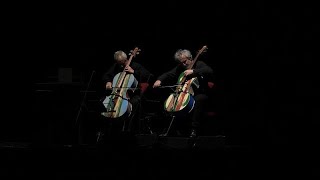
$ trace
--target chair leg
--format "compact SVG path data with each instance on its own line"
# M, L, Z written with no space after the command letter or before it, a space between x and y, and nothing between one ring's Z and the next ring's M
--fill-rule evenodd
M139 120L139 134L149 133L150 134L154 134L151 127L150 122L151 120L149 119L153 117L151 116L148 116L144 117L145 118Z

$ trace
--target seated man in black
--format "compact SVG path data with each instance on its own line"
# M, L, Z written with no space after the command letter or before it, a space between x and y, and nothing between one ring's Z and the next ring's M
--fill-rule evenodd
M213 80L213 69L206 64L205 62L201 61L196 61L197 59L193 59L192 55L190 51L186 49L178 49L174 55L174 60L176 60L179 64L172 69L160 75L154 83L153 88L161 87L163 83L168 84L174 82L180 82L181 84L177 84L176 95L171 96L170 95L166 101L166 105L170 108L181 108L183 103L191 103L191 106L187 105L186 104L185 109L181 110L174 109L176 110L167 109L168 112L172 112L173 116L179 117L179 113L183 112L185 118L190 120L191 124L190 132L188 137L196 137L198 132L200 128L200 121L203 117L206 105L208 98L208 82ZM190 87L186 95L183 94L185 82L192 82L192 85L185 87ZM180 99L177 97L182 93L183 98ZM205 45L200 52L206 49ZM182 99L184 102L176 102ZM187 94L192 94L189 98ZM189 102L184 101L189 99ZM181 121L179 118L176 120ZM198 58L199 52L197 56Z
M124 132L132 135L133 134L139 133L138 125L139 117L139 111L141 107L141 94L147 89L148 85L148 81L151 74L149 71L140 64L136 62L131 62L132 58L136 55L137 51L136 47L128 60L127 54L123 51L119 50L114 53L114 57L115 63L110 67L107 70L103 75L102 79L106 89L109 93L103 103L106 109L102 114L105 118L108 127L105 129L109 129L108 134L114 132L118 133L120 132ZM113 125L117 124L121 124L121 129Z

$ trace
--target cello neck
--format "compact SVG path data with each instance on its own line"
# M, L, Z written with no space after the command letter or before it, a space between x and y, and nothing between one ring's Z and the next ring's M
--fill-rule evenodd
M138 52L142 51L137 47L135 47L133 51L132 49L129 54L130 54L129 60L128 61L124 69L122 70L124 71L126 67L130 65L133 58L134 57L138 54L140 53Z
M200 55L201 54L207 50L207 46L206 45L202 47L198 52L196 56L193 60L192 64L191 65L188 69L192 69L197 60Z

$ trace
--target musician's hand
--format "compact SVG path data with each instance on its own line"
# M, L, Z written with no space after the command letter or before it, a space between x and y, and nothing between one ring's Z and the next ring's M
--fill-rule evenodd
M112 89L112 82L107 82L106 85L106 89Z
M153 84L153 88L155 88L161 86L161 82L162 81L158 80L154 82L156 83Z
M185 70L184 73L185 77L186 76L193 74L193 70Z
M124 71L132 74L134 74L134 70L129 66L126 66L124 70L126 70Z

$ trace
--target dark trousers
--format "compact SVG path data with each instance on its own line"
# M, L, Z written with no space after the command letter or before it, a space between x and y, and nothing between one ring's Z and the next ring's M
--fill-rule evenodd
M195 101L194 106L191 112L187 114L176 114L175 118L172 125L175 130L176 130L178 134L182 134L182 135L186 133L189 134L190 132L190 128L192 129L199 130L201 129L202 121L205 117L205 114L207 106L207 102L209 98L208 95L204 94L198 94L194 96L193 95L194 101Z
M137 95L132 97L131 97L129 101L132 107L131 111L130 111L129 115L124 115L118 118L102 118L102 121L100 125L100 129L98 137L100 139L97 139L98 143L105 143L106 139L112 139L116 139L125 135L134 135L134 134L139 132L140 107L141 96Z
M132 103L132 110L128 118L124 119L124 131L129 132L127 133L132 133L134 134L139 132L139 124L141 104L141 97L139 95L135 95L137 96L133 96L130 100L131 105Z
M198 129L200 126L201 121L204 117L206 106L208 99L208 95L204 94L198 94L194 96L195 104L193 109L191 113L192 113L191 118L191 128Z

